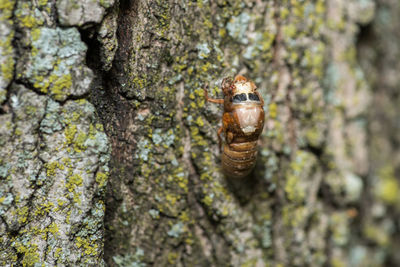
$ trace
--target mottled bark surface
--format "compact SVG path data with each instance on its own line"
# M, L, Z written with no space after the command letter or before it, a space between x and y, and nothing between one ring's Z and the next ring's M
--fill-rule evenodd
M108 178L108 166L110 150L109 142L92 104L87 101L93 74L85 63L86 45L82 42L78 28L68 26L77 22L68 23L68 15L62 15L64 8L63 1L0 1L0 60L1 64L0 87L0 251L0 266L68 266L99 265L104 264L103 255L103 243L106 182ZM80 24L90 23L92 18L81 15ZM92 9L97 5L104 12L105 8L98 4L90 3ZM79 8L79 3L68 11Z
M396 117L398 109L398 20L399 4L394 1L329 0L325 1L245 1L228 0L190 1L173 0L101 1L0 1L1 14L0 145L0 265L12 262L28 266L40 263L67 265L93 264L115 266L262 266L281 264L285 266L355 266L400 264L397 252L399 229L398 138ZM220 84L223 77L241 73L254 80L265 100L266 121L255 171L249 179L233 181L221 175L217 131L222 109L205 102L202 88L208 83L211 96L221 97Z
M120 3L120 10L114 11L118 26L117 35L119 47L111 69L102 73L99 83L106 89L93 97L113 144L113 172L108 199L106 246L106 261L112 265L142 264L167 265L260 265L282 263L286 265L360 264L367 259L366 242L358 240L351 225L358 222L369 170L367 143L367 108L370 104L371 95L356 57L356 43L360 24L369 23L374 15L375 3L351 1L306 2L240 1L136 1ZM216 107L205 104L202 89L208 82L215 95L222 96L219 87L222 77L241 73L255 80L266 101L266 128L263 135L258 168L249 180L232 182L220 175L216 129L222 112ZM383 264L385 257L374 259L373 264ZM95 68L100 69L104 61L99 60Z
M364 26L360 33L358 45L358 57L373 94L371 106L368 112L369 153L370 171L366 179L367 188L364 192L364 200L361 204L363 215L361 221L360 236L363 243L370 246L359 249L359 254L368 255L383 262L388 266L395 266L400 264L400 256L398 252L400 248L400 183L399 176L400 172L399 135L399 121L400 103L399 94L400 78L399 74L400 68L399 60L400 52L400 3L396 1L379 0L376 4L376 9L374 19L370 24Z

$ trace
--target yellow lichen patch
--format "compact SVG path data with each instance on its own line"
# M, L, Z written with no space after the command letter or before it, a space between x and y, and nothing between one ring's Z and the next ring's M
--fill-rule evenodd
M1 63L1 72L3 77L6 81L10 81L12 78L14 70L14 61L13 57L9 56L10 57L5 57L5 63L4 61L2 65Z
M277 116L277 107L276 103L271 103L268 108L269 117L272 119L275 119Z
M213 179L213 178L210 174L206 173L202 173L200 176L200 179L203 181L212 181Z
M243 267L250 267L257 266L257 258L251 258L253 259L249 259L244 262L239 266Z
M61 210L65 207L68 202L61 199L58 199L57 202L57 207L54 208L54 211L57 212Z
M77 131L77 126L73 124L71 125L69 125L65 128L64 133L66 139L66 143L69 144L73 143L74 138Z
M299 178L294 175L290 175L287 179L285 187L286 194L287 192L288 199L293 200L302 200L305 196L305 194L304 189L300 188L298 182Z
M26 107L25 105L25 110L26 114L33 115L35 115L37 111L37 107L36 106L28 105Z
M296 29L295 25L291 24L287 25L284 25L283 28L283 34L286 36L284 37L292 38L294 37L296 33Z
M66 187L70 193L74 191L76 187L78 187L82 185L83 181L82 177L78 174L76 174L69 176L67 179Z
M332 266L335 267L344 267L348 265L342 260L344 259L337 258L333 258L331 261Z
M137 76L132 79L132 82L135 87L139 89L141 89L145 87L147 83L147 77L145 74L144 77L142 79L138 77Z
M315 10L317 14L324 14L325 10L325 4L323 0L318 0L315 6Z
M35 28L31 31L31 35L32 41L37 41L39 38L41 33L41 29L39 28Z
M100 123L96 123L95 128L99 131L103 132L104 130L103 125Z
M213 26L212 22L210 20L206 19L205 21L204 19L203 25L207 28L211 29Z
M46 0L38 0L39 7L40 6L44 6L49 2Z
M209 62L207 62L201 66L201 69L203 72L207 72L210 68L211 67L211 63Z
M179 219L184 222L188 222L189 221L189 217L187 212L185 211L184 211L179 215Z
M173 252L168 253L168 256L167 256L169 264L173 264L172 265L176 263L176 260L178 256L178 254Z
M44 215L50 212L54 206L55 205L51 202L46 202L44 203L39 205L39 207L35 209L34 214L36 216L40 215Z
M230 210L229 206L226 205L222 206L222 207L220 211L220 213L223 217L227 217L231 212L231 208ZM228 197L227 199L229 202L230 198L230 197Z
M219 35L222 39L223 38L226 36L226 32L227 33L225 28L220 28L219 31Z
M55 162L50 162L45 164L45 168L47 169L46 173L48 177L54 176L56 172L56 169L64 170L64 165L63 165L58 162L54 161Z
M73 199L74 203L78 204L79 205L81 204L80 193L76 192L74 192L73 195ZM79 210L79 214L83 213L81 212L83 211Z
M400 193L399 183L394 175L394 173L393 166L389 165L388 165L384 167L379 171L379 181L377 189L377 193L380 198L384 201L389 204L394 204L399 201L399 191Z
M37 264L39 261L39 256L37 246L36 244L31 244L29 241L27 244L16 241L14 245L14 246L18 253L19 253L23 255L22 260L22 266L34 266L36 262Z
M208 195L206 195L202 200L202 201L205 205L209 206L211 205L213 201L211 197Z
M175 205L175 204L180 197L175 195L169 194L166 195L166 199L171 205Z
M317 146L322 139L323 137L320 131L319 132L317 128L311 128L307 130L305 134L306 137L308 142L309 143L314 146Z
M16 212L16 213L18 217L18 222L20 223L24 223L28 220L27 219L29 213L28 206L24 206L22 207L17 209Z
M68 167L72 167L71 160L70 158L63 158L62 161L64 165Z
M290 167L287 172L286 177L285 191L288 199L295 202L300 203L304 200L306 194L306 190L305 185L302 181L309 176L309 171L315 160L315 158L310 153L300 150L296 152L296 156L294 160L290 163Z
M380 227L369 224L364 228L364 232L367 238L377 243L378 245L383 247L384 246L388 245L390 238L387 233L380 228Z
M54 253L54 257L57 259L61 257L60 256L62 255L62 248L58 247L58 249L57 247Z
M141 172L141 174L145 177L149 177L152 172L152 170L149 166L148 164L142 163Z
M72 84L72 78L70 74L67 74L60 77L54 74L49 77L49 82L52 84L51 88L51 92L56 100L63 100L66 94L67 94L66 89L67 89L71 88Z
M21 129L17 128L16 128L14 132L15 135L17 136L21 136L22 134L22 133Z
M23 2L16 11L16 21L18 21L23 27L32 28L42 25L43 25L43 19L40 17L35 17L35 13L36 9L33 7L31 2Z
M30 15L25 15L27 16L22 16L21 15L20 20L23 26L30 28L35 27L33 26L37 26L37 21L34 17Z
M74 111L72 114L72 121L76 122L80 119L81 115L79 112Z
M86 133L80 131L77 136L74 143L74 150L77 152L81 152L81 151L86 149L86 145L85 147L84 142L86 141L87 137Z
M57 236L59 233L59 229L56 223L54 222L52 222L48 227L48 231L54 235L55 236Z
M101 172L97 172L96 177L96 182L98 183L99 187L104 187L106 185L108 177L108 174L106 173Z
M75 245L79 248L84 248L83 252L87 255L96 255L98 251L98 245L91 242L90 238L82 238L78 236L76 239Z
M11 14L11 10L12 11L14 7L15 1L5 0L0 0L0 10L6 10L10 12Z
M196 122L197 125L201 127L204 126L204 120L203 122L202 117L198 116L200 117L197 117Z

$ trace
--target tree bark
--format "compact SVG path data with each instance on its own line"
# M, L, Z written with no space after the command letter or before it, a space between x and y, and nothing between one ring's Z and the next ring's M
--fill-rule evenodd
M37 264L62 265L157 266L338 266L399 265L399 205L397 110L399 78L396 74L399 45L398 3L390 0L264 1L212 0L184 1L180 0L88 1L18 1L0 1L0 60L1 64L0 87L0 264L31 266ZM220 84L223 78L239 73L253 80L265 101L265 127L260 143L256 168L248 179L233 180L223 176L220 167L220 153L216 131L221 123L222 108L205 102L203 88L208 85L211 96L221 98Z
M0 266L79 266L88 265L97 266L104 264L103 255L105 196L110 150L109 141L97 116L94 106L87 100L94 73L85 65L86 46L81 40L78 26L91 22L93 18L80 12L89 1L73 7L65 1L0 1L1 42L0 55L1 68L0 153ZM105 10L107 1L89 5L92 11ZM82 16L78 22L69 23L67 16L63 15L64 8L71 12L71 20L76 19L78 14Z

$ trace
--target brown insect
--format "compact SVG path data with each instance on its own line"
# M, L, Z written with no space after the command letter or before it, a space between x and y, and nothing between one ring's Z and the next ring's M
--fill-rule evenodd
M263 129L264 121L264 113L263 106L264 102L260 94L256 90L255 83L238 74L233 81L231 77L224 78L221 85L225 99L212 99L208 97L207 89L204 89L206 100L213 103L224 104L224 111L222 119L223 125L218 131L218 137L221 145L221 133L224 132L225 140L222 152L222 169L226 176L234 178L242 178L248 176L254 167L256 162L257 152L257 145L258 139Z

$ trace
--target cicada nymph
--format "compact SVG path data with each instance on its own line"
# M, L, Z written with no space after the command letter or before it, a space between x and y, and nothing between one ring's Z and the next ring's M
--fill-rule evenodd
M264 113L263 106L264 102L260 94L256 91L256 87L254 83L241 75L237 75L233 81L230 77L223 79L221 86L224 94L224 99L212 99L208 97L207 91L205 88L205 97L207 101L224 105L224 111L222 119L222 125L218 132L218 137L221 145L222 141L221 134L223 132L225 137L222 152L222 169L225 175L232 178L242 178L248 176L256 164L257 150L257 143L263 129L264 123Z

